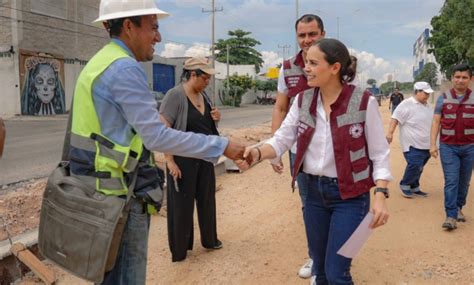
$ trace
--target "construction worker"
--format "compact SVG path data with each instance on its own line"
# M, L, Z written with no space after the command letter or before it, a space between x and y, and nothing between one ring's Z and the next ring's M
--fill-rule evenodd
M160 120L155 100L148 88L146 74L139 62L153 60L154 46L161 41L158 20L169 15L158 8L154 0L101 0L99 14L95 22L104 24L112 40L92 57L81 73L77 81L73 102L71 131L70 162L70 174L103 194L125 197L131 184L135 183L134 192L130 202L130 209L115 264L112 270L105 273L103 284L145 284L146 278L147 248L151 205L159 207L162 201L156 201L146 193L157 190L158 184L158 174L151 155L155 151L196 158L216 162L221 154L233 159L241 158L244 150L243 146L222 137L180 132L165 126Z
M465 206L474 163L474 96L469 88L469 84L473 78L471 68L466 64L458 64L453 67L453 74L451 79L453 88L443 94L438 99L435 107L431 131L430 155L436 159L438 155L437 138L440 133L439 152L445 181L444 188L444 205L446 214L446 218L442 225L443 228L449 231L457 228L457 222L465 222L466 218L461 211L464 205Z
M293 100L299 92L309 89L306 76L303 69L304 69L307 51L314 43L325 36L324 24L322 20L319 16L311 14L305 14L298 19L295 24L296 35L298 44L301 50L293 57L284 61L280 71L278 82L278 91L272 117L272 134L280 127L288 112ZM311 274L312 260L310 251L308 252L309 258L303 266L298 271L298 275L302 278L310 278ZM307 189L303 186L307 184L298 182L298 186L303 208L306 201ZM290 163L290 172L291 174L296 150L296 142L289 151ZM283 165L281 160L276 164L272 164L274 171L278 173L282 173ZM304 177L300 177L297 179L304 179Z

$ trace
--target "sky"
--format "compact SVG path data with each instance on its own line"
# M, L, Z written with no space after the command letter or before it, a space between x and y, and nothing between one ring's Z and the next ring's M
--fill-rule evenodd
M251 32L251 36L262 43L256 47L265 61L263 70L282 62L283 58L292 57L296 52L296 42L294 24L296 20L296 2L299 6L299 16L307 13L318 14L323 20L327 37L340 39L358 59L358 70L357 81L364 82L370 78L376 79L378 84L386 82L390 73L396 81L412 81L412 68L415 60L413 54L413 44L426 28L431 28L430 23L432 17L438 15L445 0L240 0L215 0L215 7L221 11L215 13L215 39L226 39L228 30L242 29ZM170 17L163 19L160 23L160 31L162 35L162 42L157 45L155 53L165 57L188 56L208 56L211 39L211 13L205 12L211 10L212 0L157 0L159 8L170 13ZM283 50L283 46L292 46Z

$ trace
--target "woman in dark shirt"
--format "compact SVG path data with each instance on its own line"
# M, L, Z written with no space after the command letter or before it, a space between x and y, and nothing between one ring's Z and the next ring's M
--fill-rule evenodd
M215 181L214 167L212 163L199 159L176 156L165 154L167 166L167 215L169 244L173 262L185 260L187 250L192 250L194 237L193 232L194 199L196 202L201 237L201 244L207 249L218 249L222 247L222 243L217 239L216 220ZM220 112L212 106L204 90L207 86L211 77L215 72L208 64L206 59L200 58L191 58L186 61L183 69L183 73L181 77L182 83L168 91L160 107L161 120L169 127L184 131L212 135L219 135L215 124L220 118Z

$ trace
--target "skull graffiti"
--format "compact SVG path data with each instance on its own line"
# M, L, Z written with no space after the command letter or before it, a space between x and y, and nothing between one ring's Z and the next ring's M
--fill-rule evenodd
M55 75L54 71L50 65L40 65L38 73L35 79L35 85L36 93L39 98L43 103L48 104L53 98L55 94L56 82Z

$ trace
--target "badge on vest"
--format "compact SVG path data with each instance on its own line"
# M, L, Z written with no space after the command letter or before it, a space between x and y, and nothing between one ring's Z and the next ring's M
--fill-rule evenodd
M298 76L291 76L289 77L288 78L288 82L289 88L293 88L296 87L299 81L300 77Z
M306 131L307 128L308 130L309 125L303 122L299 121L298 124L297 131L297 135L300 136Z
M361 124L360 123L356 123L351 126L349 130L349 134L354 138L358 138L362 136L363 130L363 128Z
M453 105L449 104L446 106L448 110L452 109L453 107Z

